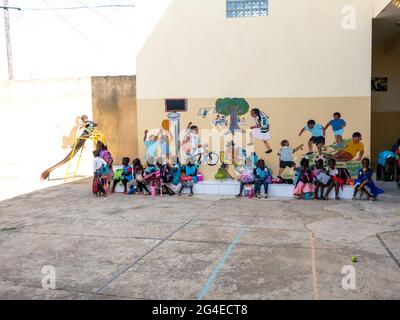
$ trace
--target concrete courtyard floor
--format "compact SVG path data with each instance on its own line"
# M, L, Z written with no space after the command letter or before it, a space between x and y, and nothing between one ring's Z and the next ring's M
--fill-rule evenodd
M257 200L202 196L188 197L156 197L113 195L106 198L96 198L91 193L91 180L81 180L28 194L0 202L0 299L274 299L400 299L400 192L393 188L377 202L359 201L301 201L289 199L263 199ZM42 289L42 267L52 265L56 272L56 290ZM348 265L355 267L356 285L354 291L342 288L342 268ZM357 256L358 262L352 263L351 256Z

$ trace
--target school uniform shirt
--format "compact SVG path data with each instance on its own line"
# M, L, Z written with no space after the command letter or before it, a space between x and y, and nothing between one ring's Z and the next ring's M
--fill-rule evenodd
M256 168L255 171L255 177L256 175L257 179L264 180L270 175L269 170L266 168L262 169L260 168Z
M290 147L282 147L279 152L280 156L280 161L289 162L294 162L293 157L293 155L294 149Z
M95 157L93 161L93 172L95 172L100 169L103 165L107 166L107 164L103 158L99 157Z
M336 169L332 169L328 168L327 173L328 171L329 176L334 177L335 177L339 175L339 170L335 168Z
M132 166L128 165L127 165L123 167L123 176L128 180L126 181L131 181L133 178L133 170Z
M378 164L382 165L380 166L385 166L386 164L386 160L391 157L394 158L396 158L396 154L394 152L388 151L383 151L379 153L378 158Z
M309 131L312 135L314 137L324 137L324 128L323 126L319 124L315 124L314 128L311 129L307 126L304 127L305 130Z

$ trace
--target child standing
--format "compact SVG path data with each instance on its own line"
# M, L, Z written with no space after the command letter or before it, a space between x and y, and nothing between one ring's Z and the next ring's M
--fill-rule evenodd
M336 164L336 160L334 159L329 159L328 162L328 168L327 172L331 179L330 180L326 193L324 197L324 201L329 199L329 194L334 187L335 189L335 199L339 201L339 190L340 186L339 179L340 179L339 174L339 170L335 168Z
M269 169L265 166L265 161L261 159L257 162L257 166L255 170L254 169L255 183L255 193L257 198L261 198L261 186L265 186L264 187L265 198L268 198L268 189L269 179L271 176Z
M313 153L313 144L317 145L318 152L321 157L322 153L322 148L325 144L325 130L323 126L319 124L318 124L313 120L309 120L304 128L300 131L299 136L301 136L305 130L310 132L312 136L309 141L308 143L309 151L306 155L312 155Z
M284 139L281 143L282 148L280 150L278 154L280 158L279 169L280 167L279 173L277 178L283 180L282 175L284 171L287 167L296 169L296 165L293 158L293 154L303 148L303 144L298 147L294 149L289 147L289 141Z
M315 192L315 188L312 171L309 167L309 160L305 158L304 157L301 161L300 166L301 166L298 170L296 177L296 180L294 190L294 195L295 195L297 199L306 199L306 194L310 194Z
M376 201L376 197L380 194L384 193L384 191L375 185L372 179L373 171L370 167L370 161L367 157L362 160L362 168L358 172L358 177L354 183L354 189L353 200L357 200L356 199L358 192L365 192L367 195L369 200Z
M130 163L130 159L128 157L124 157L122 160L123 168L121 177L118 179L114 179L112 190L112 194L113 193L115 192L115 188L118 183L122 182L124 186L124 194L127 194L127 184L132 181L133 177L133 169L131 165L128 163Z
M252 131L250 134L250 141L249 146L254 145L254 138L261 140L262 140L267 149L266 153L269 154L273 151L272 150L270 146L268 141L271 140L269 117L263 112L259 110L261 109L255 108L251 110L251 115L253 118L255 122L255 126L251 127Z
M110 171L110 173L108 174L106 179L107 181L108 190L110 190L111 186L111 181L112 183L114 175L113 164L113 159L111 154L108 150L108 147L102 143L100 142L99 141L100 147L100 157L104 159L104 160L107 164Z
M337 145L341 145L343 144L343 140L344 128L346 127L346 123L344 119L342 119L341 115L338 111L333 114L333 119L329 121L326 125L324 130L326 131L327 130L329 126L331 126L334 134L336 143Z
M94 158L93 163L93 167L94 177L93 184L96 184L96 188L98 191L97 193L105 197L107 192L106 191L106 182L104 178L109 172L108 167L106 162L101 158L98 150L94 150L96 151L93 151Z

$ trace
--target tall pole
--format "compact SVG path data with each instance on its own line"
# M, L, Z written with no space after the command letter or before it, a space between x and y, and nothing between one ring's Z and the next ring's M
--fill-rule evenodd
M9 15L8 4L8 0L3 0L4 6L4 13L5 33L7 51L8 71L8 76L9 80L13 80L13 69L12 52L11 43L10 24Z

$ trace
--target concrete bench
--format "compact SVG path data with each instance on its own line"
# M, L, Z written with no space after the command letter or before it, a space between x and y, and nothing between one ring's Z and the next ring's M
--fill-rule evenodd
M214 195L233 196L238 194L240 190L240 183L237 181L227 181L223 182L214 180L209 180L201 182L194 185L194 193L204 195ZM269 184L269 190L268 195L271 197L289 198L293 198L293 185L283 184ZM345 199L351 199L353 195L353 187L345 185L347 186L343 186L343 190L340 190L340 198ZM121 184L117 184L115 192L123 192L123 187ZM335 194L334 190L331 191L330 198L334 198ZM114 171L123 167L121 166L114 166ZM183 193L189 193L186 188Z

